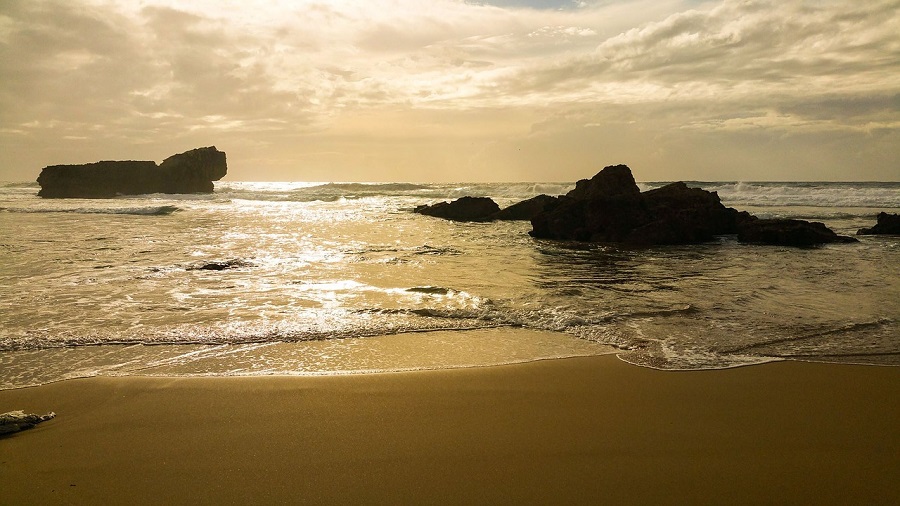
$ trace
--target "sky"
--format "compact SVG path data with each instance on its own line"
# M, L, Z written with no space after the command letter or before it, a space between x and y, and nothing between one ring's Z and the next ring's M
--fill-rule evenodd
M572 181L591 176L605 165L628 163L638 181L757 181L900 180L900 0L500 0L486 1L442 0L0 0L0 181L32 181L46 165L117 159L157 160L196 147L214 145L228 154L229 180L310 181Z

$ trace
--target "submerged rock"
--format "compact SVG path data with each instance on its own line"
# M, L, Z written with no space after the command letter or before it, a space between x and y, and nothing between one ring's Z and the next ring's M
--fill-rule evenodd
M829 243L839 243L858 242L855 238L839 235L826 227L823 223L792 219L751 219L740 224L738 231L738 240L743 243L805 247Z
M414 212L424 215L446 219L454 221L475 222L479 222L490 221L492 216L500 210L499 206L491 199L487 197L470 197L466 196L451 202L441 202L431 205L426 205L415 207Z
M196 149L168 157L159 165L152 161L107 161L78 165L58 165L45 167L36 181L42 186L38 195L47 198L111 198L116 196L157 193L211 193L214 188L213 182L225 176L227 172L226 155L213 146Z
M55 418L56 415L53 411L45 415L27 414L22 411L13 411L0 414L0 435L17 432L35 427L39 423Z
M591 179L579 181L574 190L547 207L545 211L532 219L532 236L539 238L600 242L619 242L640 245L701 243L718 235L736 233L738 223L750 216L722 205L716 193L689 187L683 183L673 183L657 189L641 193L628 167L624 165L607 166Z
M900 214L889 214L885 212L882 212L877 215L876 221L877 219L876 225L870 228L860 229L857 233L857 235L900 235Z
M219 271L253 266L251 263L240 259L230 259L232 260L220 261L215 261L202 264L186 269L188 270L196 270Z

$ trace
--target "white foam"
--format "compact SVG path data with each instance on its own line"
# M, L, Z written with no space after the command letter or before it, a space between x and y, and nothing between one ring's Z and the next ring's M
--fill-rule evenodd
M900 184L832 183L815 184L799 183L753 183L740 182L731 184L717 184L707 189L717 192L726 206L777 206L781 207L798 206L842 208L843 207L900 208Z

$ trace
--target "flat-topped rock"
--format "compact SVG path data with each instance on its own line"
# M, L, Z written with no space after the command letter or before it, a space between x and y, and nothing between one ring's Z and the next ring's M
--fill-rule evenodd
M493 215L500 210L499 206L491 199L487 197L471 197L467 196L450 202L441 202L431 205L423 205L415 208L414 212L425 215L454 221L477 222L491 221Z
M213 182L225 176L227 172L226 154L213 146L195 149L168 157L159 166L153 161L106 161L77 165L57 165L45 167L37 179L42 188L37 195L47 198L110 198L122 195L161 193L181 194L186 193L211 193L214 188Z

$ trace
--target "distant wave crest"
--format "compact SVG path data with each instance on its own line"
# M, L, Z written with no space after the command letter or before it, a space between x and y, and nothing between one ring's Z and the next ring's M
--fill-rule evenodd
M1 212L22 213L63 213L86 214L104 214L129 215L163 216L172 214L181 209L176 206L168 205L163 206L141 207L113 208L0 208Z
M29 182L14 182L0 183L0 187L13 189L18 188L38 188L39 186L37 182L31 181Z
M737 182L735 183L721 183L697 184L705 189L717 192L725 205L729 206L788 207L798 206L815 207L835 207L840 208L855 207L896 208L900 207L900 183L759 183Z
M376 193L381 194L385 192L398 191L404 192L425 189L430 187L422 184L408 183L327 183L322 185L311 187L320 190L325 189L332 190L358 192Z

